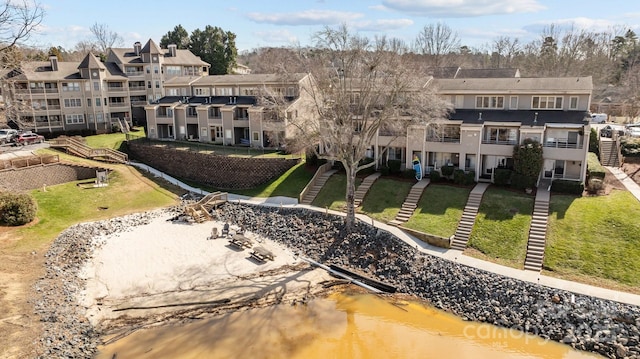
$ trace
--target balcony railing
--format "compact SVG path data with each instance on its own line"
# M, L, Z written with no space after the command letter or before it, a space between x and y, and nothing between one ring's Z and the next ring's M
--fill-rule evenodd
M129 103L125 102L112 102L108 104L110 105L108 106L113 107L129 107Z
M451 143L460 143L460 137L447 137L431 136L427 136L426 141L431 142Z
M148 104L148 102L146 101L132 101L131 104L133 106L144 106Z
M518 141L517 140L501 139L483 139L482 142L484 144L506 145L514 145L518 143Z
M146 86L129 86L129 90L132 91L146 91Z
M144 71L127 71L125 74L128 76L140 76L144 75Z
M173 116L172 114L162 113L156 113L156 118L172 118Z
M582 149L583 147L582 143L581 141L575 142L569 142L567 138L547 138L543 145L545 147L552 148L575 149Z
M119 92L126 91L126 88L124 87L109 87L108 86L107 91L112 92Z

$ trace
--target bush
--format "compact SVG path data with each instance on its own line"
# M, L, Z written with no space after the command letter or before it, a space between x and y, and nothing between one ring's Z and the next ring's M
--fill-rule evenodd
M430 182L437 182L441 181L441 176L439 172L435 170L432 170L429 174Z
M591 128L590 132L589 143L589 152L595 153L597 158L599 154L599 135L595 128Z
M465 173L465 171L461 169L456 169L453 174L453 182L456 184L466 186L470 185L474 183L475 183L475 172L471 171L467 173Z
M467 186L475 184L475 171L469 171L469 172L465 174L465 178L463 184L463 185Z
M455 169L453 173L453 182L456 184L462 185L464 183L465 175L464 170L460 169Z
M494 184L501 186L508 186L511 178L512 171L508 169L501 168L497 168L495 169L494 170Z
M594 194L604 189L604 182L602 179L598 178L592 178L588 180L587 189L588 192Z
M584 190L584 182L579 182L568 180L559 180L561 179L552 181L552 188L551 186L552 191L556 192L572 194L581 196Z
M625 139L621 140L621 154L626 157L640 157L640 139L634 138L630 139Z
M402 177L405 178L416 178L416 172L412 167L411 169L407 169L402 172Z
M449 178L453 175L455 168L454 166L450 165L446 165L441 168L441 173L443 177Z
M510 185L512 188L521 190L529 188L534 188L536 185L536 178L529 177L524 175L520 174L514 172L511 177L511 180Z
M18 226L29 223L35 219L37 209L37 205L34 199L30 195L23 193L4 193L0 195L0 223L11 226Z
M390 168L388 166L384 165L380 167L380 171L382 176L388 176L390 173Z
M400 174L402 162L399 160L389 160L388 159L387 164L390 170L390 173L395 175L396 174Z
M591 179L604 179L606 172L605 168L601 165L596 154L589 151L587 158L587 177Z

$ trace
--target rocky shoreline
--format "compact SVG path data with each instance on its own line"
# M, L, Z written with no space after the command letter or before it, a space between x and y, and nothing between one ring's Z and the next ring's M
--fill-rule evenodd
M640 358L640 307L575 294L520 281L451 262L419 252L389 233L364 223L358 223L357 230L348 235L342 229L343 217L297 208L282 208L226 203L218 210L218 220L242 226L247 230L283 244L298 254L326 264L335 264L351 268L396 286L400 292L426 300L436 307L451 312L468 320L484 322L517 329L556 341L566 343L578 349L598 353L611 358ZM163 214L177 212L177 207L70 227L55 240L46 256L46 275L35 284L34 307L44 326L44 333L38 344L37 358L71 357L76 358L91 358L96 351L100 335L84 316L84 309L77 304L77 295L85 286L78 274L84 263L90 258L95 247L95 237L126 231L131 227L147 224L154 218Z

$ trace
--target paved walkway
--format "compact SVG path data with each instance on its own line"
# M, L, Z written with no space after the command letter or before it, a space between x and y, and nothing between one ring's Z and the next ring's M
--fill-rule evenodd
M542 275L540 273L513 268L467 256L459 251L432 246L408 234L397 227L376 221L363 214L356 214L356 217L360 220L392 233L400 239L422 252L449 260L458 263L501 275L553 288L565 290L572 292L634 305L640 305L640 295L612 290ZM274 206L293 206L301 208L305 208L316 211L327 212L327 210L309 205L298 204L297 199L287 197L253 198L232 194L228 194L229 201L237 201L241 203L247 203ZM143 164L131 162L133 166L140 168L192 192L205 195L209 193L187 185L174 178ZM640 186L631 180L625 181L621 180L627 186L627 181L631 181L627 188L640 200ZM343 212L329 210L333 214L344 216ZM614 170L609 169L615 174Z
M612 167L606 166L605 168L611 172L626 188L633 195L640 201L640 186L634 181L623 171L618 167Z

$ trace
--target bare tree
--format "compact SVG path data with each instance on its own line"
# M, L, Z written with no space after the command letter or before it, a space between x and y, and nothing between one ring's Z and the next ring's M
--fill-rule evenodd
M497 69L503 67L508 68L512 66L512 62L514 57L520 50L520 43L518 38L512 38L504 36L500 36L493 41L492 48L493 52L495 52L497 56L494 65Z
M424 55L428 55L431 60L431 66L436 67L442 66L444 57L449 54L456 52L460 46L460 42L457 33L452 30L448 25L438 22L439 23L425 25L415 39L414 48L416 52Z
M40 4L29 0L16 1L12 0L4 0L0 7L0 52L4 52L7 49L28 39L35 29L41 22L44 16L44 11Z
M106 24L102 24L94 23L90 29L96 40L96 44L98 49L102 54L106 54L108 50L114 46L122 46L123 40L121 36L117 33L110 30Z
M347 212L345 224L347 230L351 230L355 222L354 196L356 175L360 170L376 165L387 148L397 140L406 136L409 126L425 124L434 119L444 118L449 108L446 102L438 98L428 79L417 76L405 62L407 58L402 55L406 50L400 42L381 37L372 40L353 34L344 25L336 29L326 28L314 36L316 46L312 55L304 59L310 78L308 85L303 87L300 101L305 113L314 117L301 116L288 119L288 125L294 127L296 133L287 144L288 148L313 150L318 158L340 162L345 169L347 180L346 192ZM364 162L368 151L376 142L379 147L374 149L374 162Z

